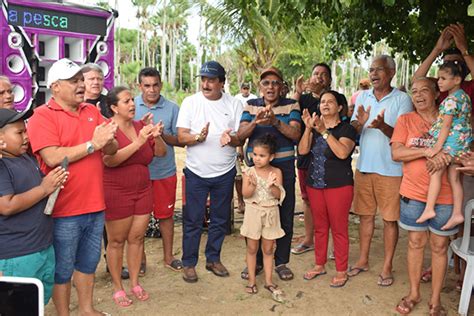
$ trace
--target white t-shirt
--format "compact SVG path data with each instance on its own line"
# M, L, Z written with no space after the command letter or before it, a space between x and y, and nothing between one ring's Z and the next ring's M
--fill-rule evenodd
M243 109L241 102L228 94L224 93L220 99L215 101L206 99L201 91L184 99L179 112L177 123L177 127L189 129L191 134L199 134L208 121L210 123L208 136L204 142L191 146L187 146L186 167L195 174L203 178L210 178L219 176L226 173L235 167L236 153L235 148L229 145L222 147L220 144L220 138L222 134L226 129L231 128L234 133L238 130Z
M235 95L235 99L236 98L241 101L244 106L245 106L248 100L259 98L255 95L250 93L249 96L245 97L241 94L243 93L238 93L240 94Z

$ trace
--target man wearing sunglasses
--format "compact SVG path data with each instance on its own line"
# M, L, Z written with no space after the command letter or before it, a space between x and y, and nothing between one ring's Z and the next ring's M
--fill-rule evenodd
M280 207L281 228L285 231L285 235L276 241L277 247L275 253L275 269L281 280L291 280L294 276L292 271L286 266L289 262L291 243L293 232L293 223L295 200L295 170L294 166L295 146L301 135L301 123L300 106L295 100L282 97L281 93L283 86L283 76L277 68L271 67L262 72L260 78L260 92L261 98L248 100L243 112L238 133L238 137L242 142L249 138L249 144L246 155L253 152L252 143L254 139L266 134L271 134L276 138L277 146L276 155L271 164L281 169L283 176L283 185L287 196ZM257 274L263 270L261 249L257 255ZM248 279L248 272L246 268L241 274L242 279Z

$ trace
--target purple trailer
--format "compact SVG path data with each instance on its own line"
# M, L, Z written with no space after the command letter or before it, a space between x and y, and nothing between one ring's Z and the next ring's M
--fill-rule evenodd
M50 97L50 93L46 86L48 71L53 63L62 58L68 58L79 64L91 62L96 63L101 67L104 73L104 84L106 89L111 89L114 85L114 20L118 16L116 11L110 11L97 7L79 5L65 2L22 0L1 0L2 4L0 16L0 74L9 77L14 87L15 101L15 108L20 111L27 107L44 104Z

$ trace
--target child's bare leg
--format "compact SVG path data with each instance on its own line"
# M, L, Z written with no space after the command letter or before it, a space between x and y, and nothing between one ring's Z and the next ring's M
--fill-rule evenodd
M441 179L444 172L445 168L437 171L430 176L430 181L428 191L427 202L424 210L422 214L416 221L416 223L422 223L429 219L434 218L436 215L434 208L441 188Z
M448 168L448 178L452 189L453 195L453 212L450 218L446 224L440 229L444 230L448 230L464 222L464 217L462 211L463 193L463 189L460 172L456 170L457 164L451 164Z
M272 285L273 283L272 279L273 267L273 256L274 258L273 250L274 240L268 240L264 238L262 238L262 243L263 261L265 277L265 284L268 285Z
M259 240L255 240L248 238L247 239L247 253L246 257L248 273L248 286L252 286L256 284L256 257L259 246Z

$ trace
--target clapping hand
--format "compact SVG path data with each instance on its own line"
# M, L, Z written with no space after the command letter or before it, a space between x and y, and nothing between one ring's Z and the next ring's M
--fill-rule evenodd
M306 89L307 88L307 84L304 80L304 76L302 75L298 77L295 83L296 92L301 95Z
M315 113L313 113L313 115L312 119L314 123L313 122L313 127L317 132L321 134L328 129L327 128L325 125L324 121Z
M306 128L310 129L313 128L314 122L314 121L309 112L308 109L304 109L302 115L302 119L304 123Z
M153 124L147 124L149 125L145 125L140 131L136 140L137 143L141 146L146 143L149 138L153 136L155 126L154 128Z
M153 113L149 112L145 114L141 119L142 122L146 125L153 123Z
M384 119L384 115L385 109L382 109L382 110L377 116L368 126L368 128L373 128L380 129L385 124ZM368 108L368 113L370 113L370 108Z
M99 150L114 140L116 131L117 131L118 125L114 122L112 121L108 123L108 124L104 122L96 127L93 134L92 141L95 150Z
M370 114L371 106L369 106L368 105L367 110L365 110L363 105L359 105L357 109L356 118L358 122L363 127L369 118Z
M161 120L154 126L153 127L152 131L152 135L155 139L163 134L164 126L163 122Z
M257 124L264 125L270 125L269 110L266 108L260 108L257 112L256 116L255 117L255 121Z
M222 134L220 138L220 143L222 147L226 146L227 145L231 142L231 137L230 132L231 134L232 130L231 128L227 128Z
M43 189L47 195L48 195L54 192L57 188L61 187L62 188L67 179L69 173L65 169L60 166L58 166L52 170L43 178L41 183L40 185Z
M272 172L270 172L267 179L267 184L268 188L277 184L277 178L276 173Z

